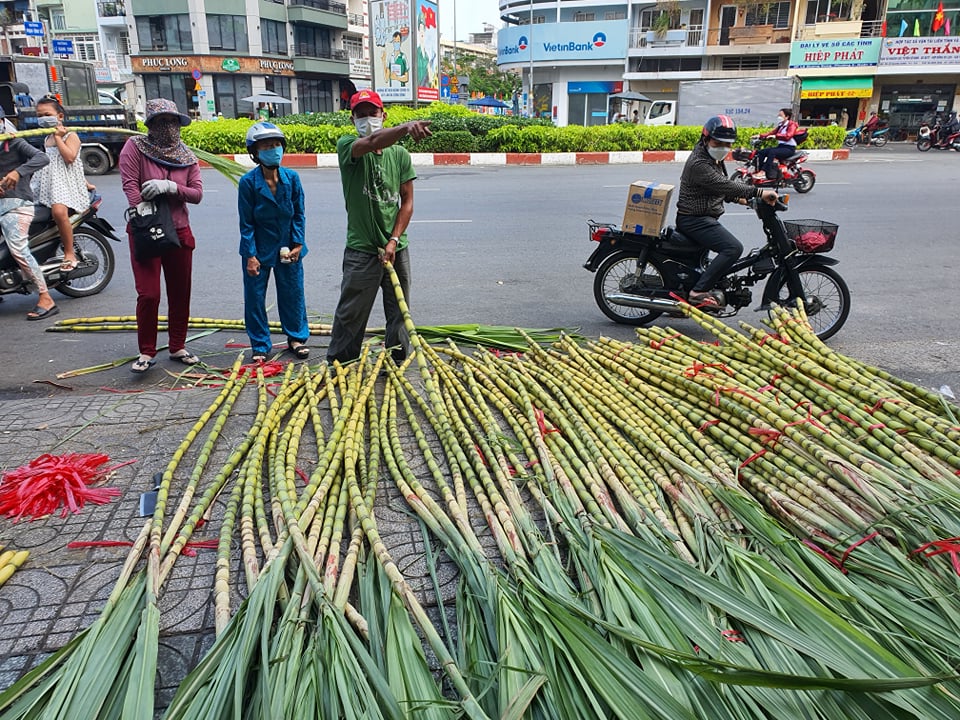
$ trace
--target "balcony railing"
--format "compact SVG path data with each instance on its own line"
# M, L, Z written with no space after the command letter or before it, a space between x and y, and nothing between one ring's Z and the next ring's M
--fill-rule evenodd
M630 49L637 49L663 47L700 47L703 43L703 25L691 25L683 30L670 30L661 38L653 37L648 29L634 28L630 30Z
M339 49L333 49L325 50L308 43L300 43L294 45L294 52L295 56L319 59L326 59L344 61L348 61L348 56L345 50Z
M362 14L354 13L348 13L348 24L356 26L365 26L364 19Z
M344 3L336 2L329 0L288 0L288 6L293 7L299 6L332 12L345 15L347 14L347 7Z
M99 17L122 17L126 15L125 6L123 2L98 2L97 5Z

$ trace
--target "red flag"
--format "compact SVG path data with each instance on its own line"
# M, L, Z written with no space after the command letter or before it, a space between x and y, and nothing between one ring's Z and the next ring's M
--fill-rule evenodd
M937 10L934 16L931 27L931 32L936 33L944 24L945 19L942 0L938 5Z
M887 23L885 19L882 23L881 30L881 37L886 37L887 29Z

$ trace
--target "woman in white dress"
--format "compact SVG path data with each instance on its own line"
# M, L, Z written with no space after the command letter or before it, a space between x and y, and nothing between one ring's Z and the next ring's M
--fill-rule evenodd
M63 124L65 116L63 107L55 97L49 95L40 99L36 105L39 127L56 127L56 132L46 138L45 149L51 162L33 177L33 187L37 203L51 208L52 216L57 225L64 248L64 255L60 270L67 272L76 268L78 262L74 248L73 229L69 219L71 211L78 212L86 209L90 203L88 188L80 157L81 141L77 133L69 130Z

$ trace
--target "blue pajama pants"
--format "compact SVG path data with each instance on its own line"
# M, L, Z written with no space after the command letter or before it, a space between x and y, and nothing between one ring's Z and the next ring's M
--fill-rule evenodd
M259 276L250 276L246 271L246 258L241 258L243 276L244 298L244 319L253 354L265 354L271 350L272 345L266 309L266 293L271 271L275 278L278 312L282 331L286 336L288 341L306 342L309 336L309 332L303 286L303 270L301 262L279 263L272 267L261 265Z

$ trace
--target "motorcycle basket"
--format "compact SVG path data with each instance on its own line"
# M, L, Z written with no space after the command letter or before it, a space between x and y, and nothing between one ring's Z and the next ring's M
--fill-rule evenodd
M830 252L834 246L838 228L837 224L813 219L809 220L783 220L787 237L793 241L799 251L807 254Z
M742 147L737 147L732 152L732 157L735 161L742 162L750 161L752 152L750 148Z

